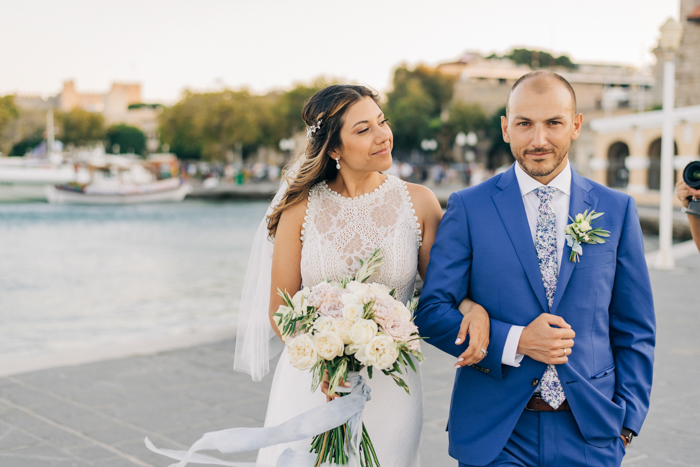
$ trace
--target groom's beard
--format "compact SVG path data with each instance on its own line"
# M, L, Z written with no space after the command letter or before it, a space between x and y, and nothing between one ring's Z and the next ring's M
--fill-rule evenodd
M524 150L518 156L511 146L511 150L516 160L526 173L533 177L540 177L547 176L554 172L560 165L569 152L570 142L566 144L566 146L561 148L553 147L544 147ZM551 156L545 160L537 162L527 158L526 155L533 153L547 153L551 153Z

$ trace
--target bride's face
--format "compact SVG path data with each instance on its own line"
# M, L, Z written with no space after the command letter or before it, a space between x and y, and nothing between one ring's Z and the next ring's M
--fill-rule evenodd
M382 111L371 97L365 97L350 107L346 113L340 135L343 146L329 154L334 159L339 156L342 173L344 168L360 172L369 172L386 171L391 167L392 163L393 134Z

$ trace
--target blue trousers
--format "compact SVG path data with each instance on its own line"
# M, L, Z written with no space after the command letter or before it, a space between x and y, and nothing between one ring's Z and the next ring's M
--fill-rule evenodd
M529 467L595 467L619 467L625 452L623 440L619 438L608 447L600 448L588 444L583 438L570 411L555 412L537 412L525 410L521 416L505 447L493 462L486 467L506 466ZM459 467L478 467L459 462Z

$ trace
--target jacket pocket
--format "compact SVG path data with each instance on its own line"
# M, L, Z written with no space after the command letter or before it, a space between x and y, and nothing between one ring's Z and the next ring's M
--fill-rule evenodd
M607 376L613 373L615 368L615 367L614 363L613 365L592 375L591 374L591 379L599 379Z
M575 269L577 270L587 268L594 267L606 264L612 262L614 259L614 252L610 251L600 253L596 254L587 253L584 247L584 254L580 256L580 261L576 265Z

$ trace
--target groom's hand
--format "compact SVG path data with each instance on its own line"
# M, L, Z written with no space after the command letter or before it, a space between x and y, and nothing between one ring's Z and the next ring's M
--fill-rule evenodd
M543 313L523 329L518 346L517 353L526 355L535 360L548 364L561 364L566 363L574 345L574 341L575 333L564 319L559 316L547 313Z

